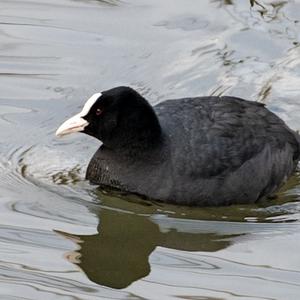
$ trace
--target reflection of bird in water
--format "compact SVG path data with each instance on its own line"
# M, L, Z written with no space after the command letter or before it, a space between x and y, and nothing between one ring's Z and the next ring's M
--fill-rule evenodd
M114 288L124 288L135 281L148 275L150 271L149 256L157 246L188 251L216 251L225 248L230 245L229 239L232 235L225 236L212 233L200 233L179 232L174 229L169 230L165 232L161 232L159 226L152 221L149 217L107 209L101 209L98 213L100 222L98 228L98 233L94 235L73 235L61 232L59 233L79 244L79 250L68 255L69 260L78 264L88 277L92 281L98 284Z
M286 215L287 211L281 209L281 204L298 200L298 191L294 195L291 191L300 184L300 178L298 174L289 180L286 186L290 192L286 194L282 191L282 196L273 201L272 209L254 206L237 206L201 209L162 204L157 202L146 201L134 195L112 191L98 189L94 191L100 202L102 208L90 208L91 212L97 215L99 222L97 234L89 235L78 235L57 231L57 232L78 245L78 250L69 253L65 256L69 261L78 265L86 274L90 280L98 284L114 288L124 288L135 281L148 275L150 271L149 256L157 246L185 251L194 251L215 252L226 248L236 241L238 236L251 234L256 231L257 222L254 226L246 222L240 222L250 217L258 221L263 221L263 227L258 227L260 233L268 227L266 221L271 221L272 217L278 218L281 214ZM148 217L160 214L173 216L171 217ZM275 209L277 206L280 212Z

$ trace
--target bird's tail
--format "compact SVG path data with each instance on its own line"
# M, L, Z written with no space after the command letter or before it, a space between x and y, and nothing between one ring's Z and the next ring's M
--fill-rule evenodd
M300 159L300 131L298 130L296 130L295 133L295 139L297 140L298 144L298 151L296 151L296 154L294 156L298 162Z

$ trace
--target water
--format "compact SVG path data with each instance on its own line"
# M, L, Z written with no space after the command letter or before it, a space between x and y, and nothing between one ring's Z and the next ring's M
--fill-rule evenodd
M0 0L0 90L0 299L195 299L200 300L243 299L300 299L300 203L300 175L296 174L276 199L253 206L238 206L218 208L189 208L142 201L138 198L99 190L84 180L85 169L90 158L99 145L97 141L79 134L63 139L55 139L54 132L63 120L77 112L87 98L93 93L122 84L133 86L154 104L170 97L229 94L263 102L295 129L300 129L299 113L300 75L300 50L299 41L300 1L254 1L252 9L249 1L167 0L90 1L86 0Z

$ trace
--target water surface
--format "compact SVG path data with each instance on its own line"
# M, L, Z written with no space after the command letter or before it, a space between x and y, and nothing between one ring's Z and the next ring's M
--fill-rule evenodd
M123 84L136 88L153 104L168 98L201 95L233 95L265 103L294 129L299 129L300 59L299 33L300 1L285 1L131 0L127 1L109 0L104 1L82 0L0 0L0 84L1 88L0 103L0 299L189 299L206 300L237 299L298 299L300 295L300 203L300 177L297 173L280 192L278 199L249 206L237 206L217 208L197 208L179 207L146 201L131 196L99 190L84 180L84 173L90 158L100 144L95 140L79 134L65 139L55 139L54 133L58 125L66 118L77 112L87 98L93 93Z

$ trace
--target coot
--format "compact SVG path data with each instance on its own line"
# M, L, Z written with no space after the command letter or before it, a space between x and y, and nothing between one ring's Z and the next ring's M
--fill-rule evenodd
M138 92L128 87L118 87L93 95L86 103L81 112L62 124L56 132L58 137L74 132L83 132L100 140L102 144L91 160L87 169L86 178L96 184L134 193L165 202L186 205L208 206L213 205L226 205L236 203L253 203L262 198L271 195L283 184L296 168L300 153L300 139L298 134L292 130L278 117L267 109L263 104L234 97L198 97L167 100L152 107Z

